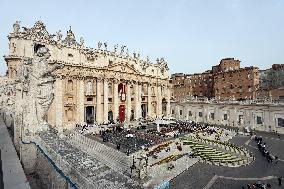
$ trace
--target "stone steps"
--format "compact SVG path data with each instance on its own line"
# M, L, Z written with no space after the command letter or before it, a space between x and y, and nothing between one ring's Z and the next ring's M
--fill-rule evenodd
M125 172L129 172L130 170L131 162L128 156L127 156L119 151L102 144L98 142L88 138L78 133L73 133L73 134L70 138L73 144L87 152L88 154L93 155L97 157L105 164L109 167L116 170L119 170L124 173Z

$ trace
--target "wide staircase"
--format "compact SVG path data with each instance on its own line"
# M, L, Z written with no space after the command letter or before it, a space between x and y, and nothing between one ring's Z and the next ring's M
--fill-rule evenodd
M123 173L128 174L130 173L130 167L132 162L130 158L123 153L113 148L107 146L89 138L83 135L76 131L75 131L68 135L71 140L69 142L73 145L84 151L90 155L94 156L101 160L102 162L112 169L119 171Z

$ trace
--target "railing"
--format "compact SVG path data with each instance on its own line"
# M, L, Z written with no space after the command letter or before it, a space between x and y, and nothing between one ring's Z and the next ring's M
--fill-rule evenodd
M3 174L2 168L2 164L1 153L1 148L0 150L0 188L4 188Z

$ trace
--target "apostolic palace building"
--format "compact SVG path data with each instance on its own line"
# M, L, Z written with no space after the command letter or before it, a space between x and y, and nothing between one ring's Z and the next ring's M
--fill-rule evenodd
M33 27L29 28L23 27L22 31L18 21L13 26L13 32L9 34L9 53L4 57L8 68L7 75L9 79L15 78L19 67L25 58L32 58L37 49L44 46L48 48L50 53L49 64L62 64L64 67L55 71L56 79L54 86L54 99L48 114L49 123L55 126L65 126L69 124L80 123L84 123L93 124L94 122L101 123L108 123L116 121L125 122L142 118L159 118L170 115L170 91L168 67L164 58L158 58L155 63L151 63L148 57L145 61L141 58L139 53L130 53L125 45L120 47L116 44L112 50L107 43L98 43L97 48L90 48L85 46L82 36L79 42L76 41L75 36L70 27L64 39L60 30L55 35L51 35L41 21L37 21Z

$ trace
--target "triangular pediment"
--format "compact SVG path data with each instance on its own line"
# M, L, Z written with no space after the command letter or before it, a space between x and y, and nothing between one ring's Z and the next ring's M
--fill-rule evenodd
M126 63L113 63L115 64L111 64L106 67L105 68L110 71L120 72L132 74L142 74L139 71L134 68L135 67L131 65Z

